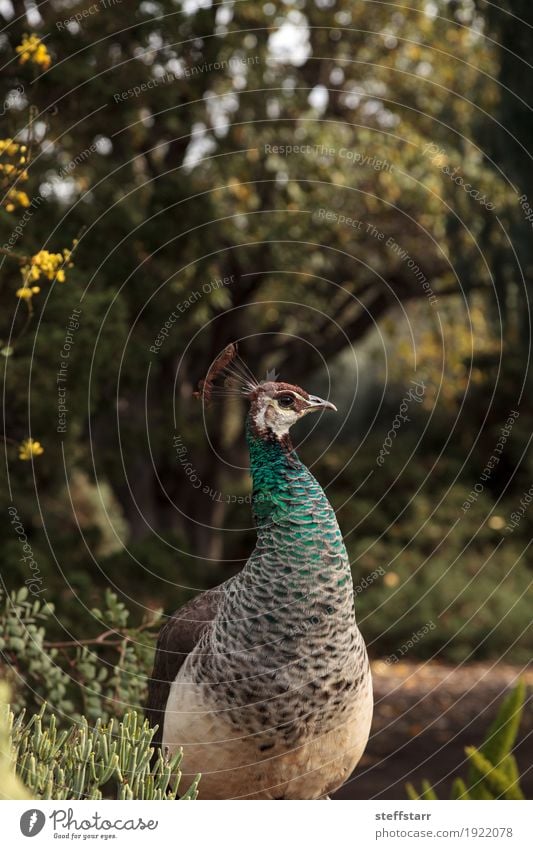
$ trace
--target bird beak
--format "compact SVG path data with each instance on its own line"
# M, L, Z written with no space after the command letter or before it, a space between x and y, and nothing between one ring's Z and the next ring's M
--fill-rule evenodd
M337 412L336 406L332 403L326 400L322 399L317 396L309 396L308 402L309 406L308 411L323 409L328 409Z

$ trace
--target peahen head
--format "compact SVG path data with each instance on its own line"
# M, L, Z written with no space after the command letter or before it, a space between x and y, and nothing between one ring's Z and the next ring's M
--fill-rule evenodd
M279 439L286 437L292 425L308 413L328 409L335 411L337 409L332 403L317 396L311 395L299 386L275 381L269 381L258 384L247 394L250 401L250 424L256 435L264 438L273 437Z
M282 442L285 448L290 448L289 430L294 423L309 413L326 409L337 410L334 404L315 395L311 395L299 386L268 379L259 383L238 356L236 343L229 343L212 363L204 380L200 381L198 391L193 394L208 403L217 389L215 383L221 374L227 374L231 379L236 380L240 387L235 390L240 397L246 396L251 404L248 419L248 430L261 440L276 440ZM224 395L231 390L226 388L221 390Z

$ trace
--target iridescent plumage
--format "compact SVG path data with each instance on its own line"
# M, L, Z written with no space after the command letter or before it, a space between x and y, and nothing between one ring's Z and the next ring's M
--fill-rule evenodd
M186 775L201 772L200 798L314 799L323 797L341 785L355 767L366 745L372 714L372 688L366 649L355 620L352 580L349 561L336 517L323 489L294 452L288 433L290 426L309 411L334 406L295 386L269 381L249 389L250 407L246 430L253 484L252 506L257 529L257 544L242 572L216 589L204 594L176 613L162 632L150 687L149 716L153 723L163 721L162 742L171 752L182 745L184 752L183 768Z

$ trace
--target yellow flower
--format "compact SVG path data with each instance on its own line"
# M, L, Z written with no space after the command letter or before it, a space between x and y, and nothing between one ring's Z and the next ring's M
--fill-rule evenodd
M37 281L42 275L52 282L55 278L59 282L65 282L66 278L65 272L62 267L66 262L70 268L72 264L69 261L71 257L72 251L68 249L64 249L61 253L52 253L46 250L41 250L31 258L31 264L22 267L22 274L25 281L28 282Z
M29 36L24 34L22 42L15 50L19 55L19 63L24 64L27 62L31 62L46 70L51 64L51 58L45 45L37 35L33 34Z
M14 189L12 189L7 193L6 202L6 211L13 212L17 205L26 208L30 206L30 200L28 196L25 192Z
M22 299L28 300L32 297L33 293L31 288L27 286L23 286L16 291L16 296Z
M43 454L44 450L39 441L36 441L31 438L28 438L21 443L19 447L19 460L29 461L33 457Z
M28 173L25 165L27 157L20 154L26 151L26 146L18 144L10 138L0 139L0 156L13 160L0 162L0 181L3 198L1 202L7 212L14 212L17 206L30 207L30 199L26 193L15 187L17 182L22 182L28 180Z
M35 294L40 293L40 287L38 286L28 287L30 286L23 286L16 291L16 296L22 299L29 300Z
M18 143L13 142L14 139L8 138L6 139L0 139L0 154L6 154L10 156L13 156L17 154L19 150L23 151L21 147ZM26 149L24 146L24 152Z

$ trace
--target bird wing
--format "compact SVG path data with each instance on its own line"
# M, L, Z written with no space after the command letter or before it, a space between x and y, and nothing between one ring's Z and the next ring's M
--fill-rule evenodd
M148 684L148 695L145 713L151 726L159 725L152 741L152 745L161 746L165 711L171 685L189 653L193 650L206 626L214 619L222 593L222 588L218 587L200 594L180 608L171 616L161 630L159 635L155 653L153 670Z

